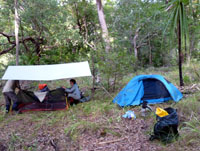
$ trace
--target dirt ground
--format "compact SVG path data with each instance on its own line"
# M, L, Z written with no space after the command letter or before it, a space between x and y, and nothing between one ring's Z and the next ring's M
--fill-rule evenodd
M176 105L172 102L154 105L151 106L154 112L157 106L164 108L171 106L178 108L178 112L180 124L179 128L180 140L170 144L165 145L158 141L148 141L156 121L155 116L152 112L145 117L141 117L140 112L141 107L128 108L124 109L120 109L111 103L106 102L102 102L100 107L99 107L101 101L94 103L99 105L95 106L92 101L85 104L80 104L65 111L43 112L30 112L17 115L12 115L0 116L0 151L184 151L200 151L200 147L199 143L200 139L198 135L193 134L185 139L182 139L187 131L181 128L188 119L188 118L192 119L192 114L190 115L192 109L190 104L183 106L187 100L185 102ZM122 118L122 116L127 110L133 110L138 118L131 120ZM0 115L4 114L3 112L3 108L1 108ZM197 104L192 107L196 108ZM200 114L199 107L198 109Z
M27 119L22 119L17 121L9 123L0 128L0 151L13 150L21 151L26 150L51 151L63 151L67 150L72 151L78 150L89 151L97 150L102 151L138 151L147 151L162 150L161 146L149 141L149 136L144 133L149 129L148 123L151 121L146 122L145 120L141 119L137 119L133 120L123 119L119 122L116 122L110 126L112 131L110 134L106 129L102 128L95 130L86 129L80 132L78 139L74 140L69 136L71 134L66 135L64 131L63 132L63 127L67 128L66 122L59 123L58 125L48 126L48 125L35 122L31 122ZM7 118L13 118L12 116Z

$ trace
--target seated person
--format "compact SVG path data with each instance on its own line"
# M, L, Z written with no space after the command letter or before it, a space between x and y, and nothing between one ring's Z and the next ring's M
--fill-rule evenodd
M70 82L71 88L66 88L65 91L66 92L68 93L68 98L70 99L71 98L74 100L72 101L70 101L70 105L71 105L73 104L73 101L77 100L75 101L79 101L81 98L81 93L77 84L75 80L73 79L71 79Z
M47 85L48 84L39 84L38 87L40 92L45 92L49 91L49 89Z

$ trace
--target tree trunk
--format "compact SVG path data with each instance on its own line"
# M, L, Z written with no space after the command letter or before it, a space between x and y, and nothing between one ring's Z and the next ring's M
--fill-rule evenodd
M93 77L92 90L92 98L93 98L95 91L95 78L96 80L95 68L94 55L94 53L92 53L92 73Z
M102 31L102 37L106 45L105 50L107 54L110 50L110 43L108 31L104 15L103 8L101 0L96 0L97 10L100 24Z
M137 39L139 35L139 32L140 28L137 28L133 39L134 49L134 51L135 59L138 60L138 52L137 43Z
M190 42L189 46L188 59L190 61L192 53L194 49L196 41L195 43L195 33L192 33L190 36Z
M18 7L18 0L15 0L15 6L14 4L15 10L15 34L16 48L16 65L20 64L19 63L19 39L18 35L19 31L19 22L18 9L17 11Z
M149 64L152 65L152 50L150 41L150 37L148 38L149 48Z
M182 58L181 43L181 31L180 22L180 18L178 21L178 45L179 59L179 72L180 86L184 86L182 74Z
M187 47L186 34L184 36L185 42L184 40L185 50L185 59L184 59L187 63L187 55L188 57L187 51Z

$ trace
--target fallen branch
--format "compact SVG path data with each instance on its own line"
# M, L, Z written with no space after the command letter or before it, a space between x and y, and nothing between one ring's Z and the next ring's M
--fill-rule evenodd
M200 91L200 87L199 89L200 85L200 84L193 84L190 86L179 87L179 91L180 89L181 93L186 94L186 98L188 94L193 94L197 92L198 91Z
M197 84L193 84L191 87L191 89L195 87L196 85Z
M97 143L100 145L111 143L112 143L116 142L121 141L128 138L129 137L125 137L123 138L114 140L103 142Z
M50 140L50 143L52 147L53 147L55 151L58 151L58 148L55 142L53 141L55 140Z

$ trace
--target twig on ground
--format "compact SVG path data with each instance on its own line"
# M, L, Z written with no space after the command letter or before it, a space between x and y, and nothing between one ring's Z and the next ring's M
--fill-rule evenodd
M51 147L52 145L55 150L56 151L58 151L58 148L55 142L53 141L55 140L50 140Z
M194 83L191 87L191 89L197 85L195 84Z
M123 138L122 138L114 140L104 142L100 142L97 144L101 145L105 144L112 143L116 142L121 141L128 138L129 137L125 137Z

